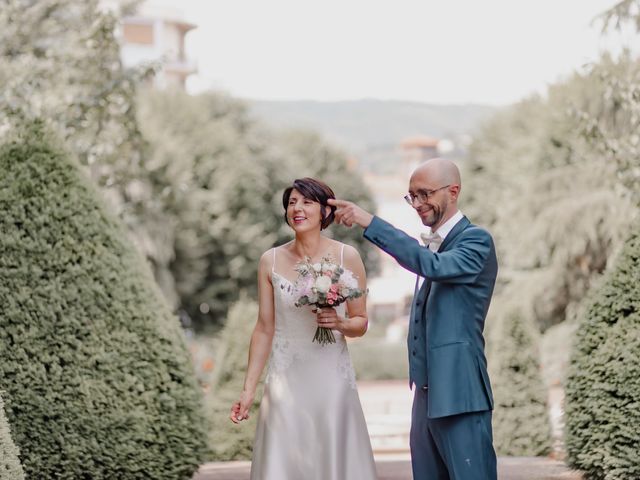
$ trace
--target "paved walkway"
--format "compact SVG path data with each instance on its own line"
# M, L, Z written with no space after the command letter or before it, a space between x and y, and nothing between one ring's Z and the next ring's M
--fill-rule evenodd
M408 380L402 381L358 382L358 391L371 441L374 453L409 453L409 439L413 394L408 385Z
M412 480L409 452L409 437L411 408L413 393L409 390L407 381L389 381L387 382L358 382L358 389L376 460L379 480ZM582 480L580 475L567 469L562 462L546 458L528 458L506 457L498 460L498 480ZM204 464L192 480L249 480L250 462L224 462Z
M561 462L545 458L500 458L498 462L498 480L581 480L582 478L579 474L569 471ZM226 463L214 463L203 465L193 480L249 480L250 462L228 462ZM391 459L377 459L378 480L412 480L411 469L409 460Z

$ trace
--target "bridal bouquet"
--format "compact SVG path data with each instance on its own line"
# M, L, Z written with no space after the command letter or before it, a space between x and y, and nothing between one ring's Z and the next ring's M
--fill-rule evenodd
M298 307L309 305L319 308L335 307L350 299L357 298L367 293L358 288L358 283L352 272L331 261L330 257L323 257L320 263L314 263L308 258L298 263L295 268L298 273L298 277L295 283L295 288L297 299L294 304ZM314 336L313 340L323 345L330 343L335 343L335 338L331 329L323 327L318 327Z

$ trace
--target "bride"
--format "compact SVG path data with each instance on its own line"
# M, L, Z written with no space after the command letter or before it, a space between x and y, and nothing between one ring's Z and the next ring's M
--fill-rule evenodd
M248 364L243 390L231 410L230 419L236 423L247 419L264 366L270 357L254 442L250 480L369 480L377 478L370 442L356 387L355 378L345 338L362 336L368 330L365 296L351 300L335 308L327 308L314 312L310 306L295 307L295 263L308 257L315 263L328 256L358 277L359 289L366 289L364 265L356 249L328 238L320 233L333 222L335 208L328 205L327 200L336 196L326 184L311 178L297 179L283 194L284 219L295 233L295 238L288 243L265 252L260 260L258 274L259 314L251 339ZM315 331L318 326L332 329L337 342L324 345L312 342Z

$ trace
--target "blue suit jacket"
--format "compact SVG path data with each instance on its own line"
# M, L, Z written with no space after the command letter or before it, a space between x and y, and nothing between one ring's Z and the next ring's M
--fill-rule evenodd
M428 418L436 418L458 414L493 409L493 400L484 350L484 324L494 287L498 269L494 243L488 231L473 225L464 216L449 233L436 254L416 240L378 217L375 217L363 234L367 239L395 258L402 267L426 278L412 305L408 341L409 351L410 381L420 387L428 385Z

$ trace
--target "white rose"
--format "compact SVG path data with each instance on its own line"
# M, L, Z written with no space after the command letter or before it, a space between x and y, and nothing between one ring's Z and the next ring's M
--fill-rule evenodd
M327 264L323 264L323 269L324 271L335 272L338 267L337 265L330 263L325 263Z
M346 287L350 289L357 289L358 287L358 281L354 276L352 272L348 270L345 270L343 274L342 274L340 278L340 282Z
M315 280L315 287L317 291L324 293L328 292L331 286L331 279L326 276L322 276Z
M317 272L320 273L322 268L320 263L316 263L313 265L313 269Z

